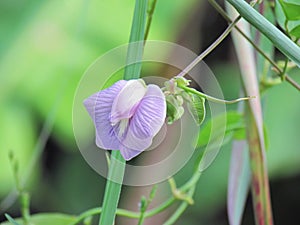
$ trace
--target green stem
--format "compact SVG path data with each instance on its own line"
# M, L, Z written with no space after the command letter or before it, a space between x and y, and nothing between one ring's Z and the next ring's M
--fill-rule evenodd
M158 206L150 210L144 212L144 213L143 217L146 218L151 217L160 213L169 207L175 202L179 200L172 196L164 202L162 203ZM187 183L180 187L179 190L183 192L190 190L195 187L199 179L201 174L197 171L195 171L195 173L187 182ZM102 208L97 207L99 208L94 208L87 211L83 213L78 216L76 221L68 225L75 225L77 224L86 218L91 216L96 215L103 213L103 212ZM142 216L139 212L135 212L123 209L117 209L116 211L116 215L134 219L138 219Z
M204 98L208 100L216 103L229 104L233 104L241 101L248 100L251 98L256 98L253 96L240 98L232 100L226 100L220 99L210 96L198 91L193 88L185 87L187 86L178 85L178 87L186 91L187 92L197 95Z
M291 37L289 34L288 22L287 18L284 23L285 30L286 32L286 34L290 39Z
M174 196L172 196L163 203L161 204L157 207L145 213L145 217L147 217L145 218L153 216L163 211L172 205L176 200Z
M144 196L143 196L140 203L141 204L140 207L140 215L138 223L138 225L142 225L146 217L145 214L147 209L153 200L155 196L157 189L157 185L154 185L151 190L149 196L147 200Z
M142 225L145 219L145 211L141 212L139 217L138 224L138 225Z
M184 191L182 192L186 191L192 187L196 185L199 180L199 179L201 176L201 172L200 172L197 170L193 175L188 181L188 182L183 185L180 189L180 191Z
M247 21L261 32L285 55L291 60L294 61L300 68L300 47L298 46L284 34L264 17L249 5L246 1L242 0L227 0L240 14Z
M81 214L77 217L76 221L73 222L67 225L74 225L78 224L86 218L92 216L97 215L102 213L102 209L101 207L97 207L86 211ZM121 209L117 209L116 214L116 215L120 216L124 216L124 217L136 219L139 218L139 213L134 212L127 210Z
M192 198L183 191L182 191L176 187L176 183L174 178L172 177L168 180L171 190L172 193L175 198L175 199L187 202L187 203L192 204L194 203Z
M239 27L235 26L235 29L252 45L255 49L257 51L276 69L278 77L279 76L283 76L287 82L291 84L293 86L300 91L300 85L294 80L286 73L283 73L283 72L279 66L266 54L265 54L263 50L261 49L243 32ZM221 16L225 19L230 23L233 22L227 14L215 0L208 0L213 7L221 14Z
M280 75L281 79L284 80L285 78L285 76L284 76L286 72L288 65L288 63L289 61L287 57L284 63L284 66L281 74Z
M30 209L29 211L30 203L30 196L27 192L23 191L20 194L20 200L21 208L21 212L24 224L25 225L29 225L30 223Z
M110 225L114 224L114 221L118 203L121 191L122 183L126 165L125 161L120 152L121 151L112 151L110 164L107 183L106 184L105 193L103 203L102 215L100 218L99 225ZM118 182L114 182L114 181L118 176Z
M176 210L171 216L163 225L170 225L174 224L183 213L185 210L189 205L190 204L186 201L182 201L182 203L180 205ZM188 195L190 197L192 197L195 191L196 187L195 185L189 190Z
M172 205L176 200L173 196L172 196L163 203L155 208L145 212L144 217L146 218L151 217L155 215L160 213ZM78 216L76 221L75 221L68 225L75 225L79 223L86 218L92 216L104 213L101 207L97 207L99 208L94 208L86 211ZM140 218L140 214L139 212L135 212L123 209L117 209L116 211L116 215L134 219L138 219Z
M145 42L147 39L149 34L150 28L152 21L153 16L157 1L158 0L152 0L152 1L149 7L148 13L148 17L147 22L146 29L144 37Z
M195 59L182 71L177 75L178 77L186 75L190 70L194 68L197 64L211 52L227 37L236 24L241 18L239 15L226 29L218 38L217 40L216 40L203 52Z

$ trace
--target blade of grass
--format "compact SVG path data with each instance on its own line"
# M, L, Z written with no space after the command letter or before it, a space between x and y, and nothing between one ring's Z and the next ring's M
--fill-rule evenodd
M10 215L6 214L5 215L5 216L10 223L14 225L21 225L15 221Z
M148 17L146 29L145 33L144 40L147 40L149 34L150 28L152 21L152 19L154 12L156 6L157 0L152 0L149 5L148 12Z
M234 141L232 149L230 167L228 183L227 202L227 208L229 220L230 225L237 225L241 224L242 218L243 213L249 189L250 179L251 172L250 171L249 158L247 144L244 140L240 141Z
M141 61L143 53L143 42L145 33L146 21L147 12L148 0L136 0L136 3L132 25L128 50L127 57L126 65L127 65L124 72L124 79L127 80L132 79L136 79L140 77L141 65L142 65L140 61Z
M294 61L300 68L300 47L297 45L284 34L270 22L263 16L250 6L246 1L242 0L227 0L239 13L242 17L255 27L261 32L270 40L271 40L275 47L276 47L285 55L291 60Z
M148 0L136 0L133 19L130 37L128 50L127 55L126 67L124 73L124 79L128 80L131 79L135 79L140 77L141 65L140 61L141 61L143 53L143 43L145 32L147 9ZM121 155L119 151L112 151L111 163L110 164L108 178L105 190L103 205L102 216L100 216L99 225L113 225L121 192L123 178L126 164L124 159ZM121 180L117 183L111 180L114 176L118 176Z
M264 139L262 113L260 101L260 97L257 78L255 60L253 48L251 46L243 37L236 32L233 32L232 35L241 70L241 74L246 95L254 95L258 97L246 103L245 112L246 129L250 156L250 163L252 175L252 181L251 185L254 211L257 225L272 225L273 223L272 213L267 170ZM250 25L243 20L238 24L239 28L249 35L250 33ZM232 18L236 17L237 12L227 3L229 13Z
M233 143L232 148L230 164L228 183L227 198L227 208L229 223L231 225L240 225L242 221L242 218L249 190L251 175L250 165L249 160L249 149L245 140L235 140ZM238 106L238 111L242 113L244 109L244 102L240 102ZM240 95L244 95L243 91Z
M114 224L114 221L117 208L121 191L123 178L126 164L124 159L120 153L119 151L112 151L110 164L108 176L106 185L104 198L103 203L102 217L101 215L100 217L99 224L102 225L110 225ZM117 176L119 177L118 182L111 181Z

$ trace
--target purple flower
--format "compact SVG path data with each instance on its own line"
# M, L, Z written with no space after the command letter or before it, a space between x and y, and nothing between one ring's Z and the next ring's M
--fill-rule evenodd
M121 80L105 90L100 91L87 98L84 102L86 108L94 123L96 130L96 145L102 149L115 150L119 149L125 160L129 160L141 153L151 145L153 137L158 133L164 123L166 115L166 103L164 94L158 86L151 84L147 86L142 79L127 81Z

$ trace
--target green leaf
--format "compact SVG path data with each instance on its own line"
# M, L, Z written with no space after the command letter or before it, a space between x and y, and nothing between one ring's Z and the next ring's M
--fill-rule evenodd
M30 223L36 225L67 225L72 223L76 221L76 217L74 216L58 213L43 213L39 214L36 214L31 216L30 219ZM10 223L6 222L0 224L3 225L11 225L11 223L15 225L23 225L23 221L22 218L19 218L15 220L10 217L9 215L5 214Z
M191 102L187 103L188 109L196 122L199 125L201 125L205 118L206 113L205 106L205 99L199 96L194 94L190 94L191 96Z
M15 221L10 215L6 214L5 215L5 216L10 223L14 225L21 225Z
M279 0L275 0L275 15L277 22L282 29L285 30L285 25L286 17L281 5L279 2Z
M239 140L245 138L244 126L244 122L243 115L240 113L236 111L230 111L226 113L226 127L225 134L223 142L223 145L229 142L234 136L235 133ZM204 124L199 134L198 140L197 147L201 147L206 146L208 142L212 142L215 140L210 140L212 124L212 120L218 125L218 120L222 120L225 114L221 114L216 117L209 120ZM214 129L218 131L218 128Z
M294 35L296 38L300 38L300 25L299 25L295 27L289 32L293 37Z
M129 79L136 79L140 77L140 73L142 64L141 63L143 52L143 48L146 23L147 10L148 0L136 0L135 7L134 16L131 29L130 38L126 62L126 66L124 75L124 79L128 80Z
M300 6L299 4L287 2L283 0L279 0L279 2L281 5L283 9L285 15L287 19L291 21L300 20Z

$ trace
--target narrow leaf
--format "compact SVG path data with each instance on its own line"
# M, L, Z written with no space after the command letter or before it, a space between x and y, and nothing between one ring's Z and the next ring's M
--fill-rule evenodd
M191 94L191 102L187 104L189 110L195 121L198 125L201 125L205 118L206 111L205 108L205 99L197 95Z
M124 79L128 80L131 79L136 79L140 77L140 73L142 64L141 63L143 52L144 39L146 23L148 0L136 0L134 14L134 16L132 24L130 37L128 50L127 54L126 65L124 75Z
M14 225L21 225L15 221L10 215L6 214L5 215L5 216L10 223Z
M256 98L245 103L245 120L247 135L249 150L252 180L251 185L252 195L256 225L272 225L273 223L269 187L266 161L263 128L263 121L257 73L256 69L256 65L253 48L241 35L234 31L232 34L235 48L241 71L241 75L244 85L246 95L252 96L256 96ZM229 3L233 2L233 6L237 8L240 13L247 14L244 10L249 6L248 4L244 5L244 2L239 0L228 0ZM250 25L245 21L241 21L238 25L240 29L244 31L244 33L249 34L250 32ZM231 18L235 18L237 16L237 12L227 5ZM266 20L266 19L255 11L255 12L251 12L256 21L260 16ZM260 20L261 24L268 24L262 19ZM248 18L250 23L253 24L253 20ZM253 10L250 6L249 11ZM277 31L273 34L277 35Z
M246 141L234 141L231 156L228 185L227 200L227 208L229 220L230 225L237 225L241 224L242 218L243 213L248 193L251 176L249 160L249 155Z
M279 0L279 2L281 5L287 19L291 21L300 20L300 4L292 3L287 2L283 0Z
M123 178L126 164L124 159L120 153L120 151L112 151L111 156L111 160L109 169L108 176L105 189L105 193L103 203L103 207L102 216L100 216L100 220L99 223L100 225L113 224L114 222L116 212L118 204L121 191Z

